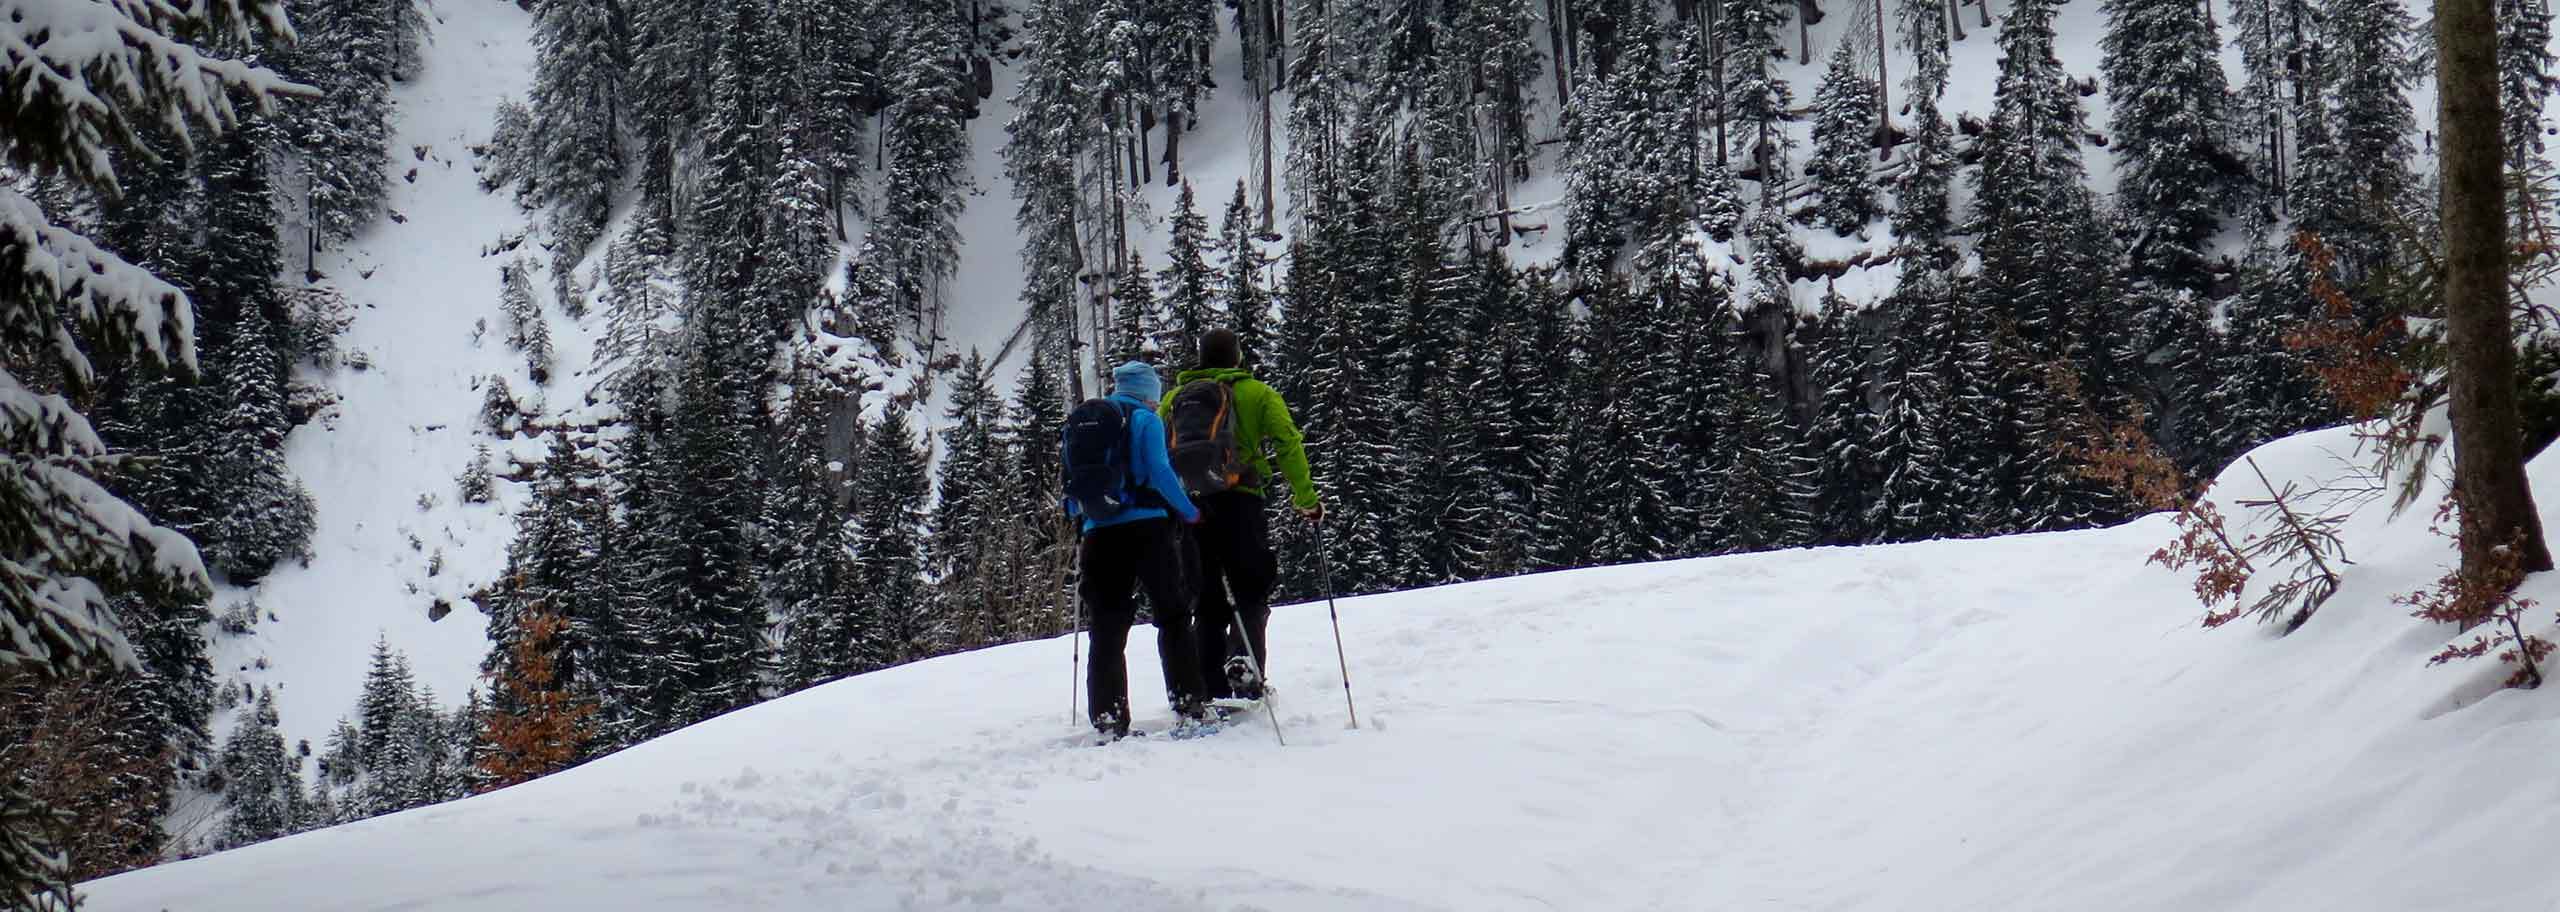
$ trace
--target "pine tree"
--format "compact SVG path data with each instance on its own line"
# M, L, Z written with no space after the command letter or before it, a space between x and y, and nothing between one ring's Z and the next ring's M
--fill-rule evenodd
M1218 244L1224 255L1219 293L1233 330L1237 333L1246 366L1253 366L1263 356L1271 305L1270 295L1259 276L1259 270L1266 264L1252 234L1252 212L1248 204L1244 183L1240 181L1223 217Z
M538 605L519 618L519 634L509 646L506 658L491 675L493 694L501 708L488 713L480 733L491 748L475 767L485 775L490 788L503 788L563 769L582 756L588 734L586 721L594 707L576 694L558 664L559 637L568 622Z
M686 656L688 666L672 679L674 724L691 724L757 701L766 619L750 524L757 514L762 415L754 369L762 349L736 321L711 314L697 317L692 349L677 383L677 403L664 457L669 483L658 520L664 524L671 646Z
M570 300L571 276L604 230L615 194L622 186L624 159L619 137L626 106L623 95L628 64L618 8L612 0L556 0L535 9L537 63L531 99L534 152L528 184L535 200L550 207L549 225L554 246L553 272L565 306Z
M1720 22L1725 31L1723 45L1729 62L1724 68L1723 98L1729 127L1728 147L1732 155L1752 163L1743 176L1758 182L1763 202L1776 198L1783 183L1787 157L1788 135L1785 127L1792 101L1788 83L1779 72L1778 63L1786 55L1780 32L1788 18L1787 6L1778 0L1723 0Z
M401 717L410 709L415 679L406 657L391 649L386 636L378 638L373 650L367 677L359 697L357 722L361 737L357 758L362 771L375 772L384 770Z
M2185 0L2108 0L2104 7L2109 18L2101 67L2109 88L2112 148L2120 162L2118 196L2137 244L2135 252L2137 274L2164 287L2202 292L2211 282L2208 245L2220 229L2229 183L2217 170L2217 162L2235 160L2220 147L2229 131L2229 96L2219 58L2221 41L2207 8Z
M302 783L293 773L283 737L277 729L278 720L272 691L262 691L253 709L243 714L223 746L218 767L223 780L223 806L227 814L218 844L226 849L284 836L293 831L292 806L298 802Z
M957 270L959 237L956 221L972 184L966 167L971 158L966 126L970 80L963 56L964 37L946 15L912 15L897 27L887 68L887 91L892 100L883 141L887 162L883 181L887 191L875 228L889 273L891 292L909 326L925 338L939 326L939 288Z
M1005 641L1005 620L995 572L1008 480L999 428L1003 407L987 364L974 350L954 381L945 418L952 422L943 433L944 443L937 489L939 496L931 515L930 576L955 648L971 648Z
M1873 388L1868 375L1872 344L1859 312L1833 288L1825 297L1820 313L1797 336L1810 353L1815 409L1805 434L1806 448L1820 463L1815 518L1821 544L1850 545L1866 543L1871 538L1866 512L1874 497L1877 478L1869 396Z
M1902 254L1930 261L1931 268L1952 267L1953 250L1945 242L1955 223L1951 195L1957 164L1953 132L1937 105L1948 80L1947 19L1939 0L1904 0L1899 9L1905 45L1912 50L1913 66L1906 83L1911 114L1911 140L1904 155L1909 164L1896 183L1895 203L1890 217L1893 230L1904 245Z
M2500 108L2510 170L2524 173L2541 167L2540 154L2544 149L2544 113L2551 95L2560 88L2560 74L2554 73L2552 14L2546 0L2498 0L2495 11L2499 26Z
M1160 295L1166 317L1159 325L1158 349L1166 353L1173 364L1189 365L1199 337L1208 329L1219 324L1213 300L1218 291L1218 274L1209 266L1206 255L1210 242L1206 220L1197 209L1190 183L1183 183L1172 221L1168 252L1169 262L1161 277L1164 285Z
M553 365L554 353L547 323L533 294L527 261L520 259L501 268L501 310L507 324L507 344L525 354L530 378L537 384L546 382Z
M1154 354L1164 351L1158 347L1168 334L1161 332L1163 317L1155 296L1155 279L1136 252L1129 253L1126 270L1112 286L1119 292L1111 303L1114 324L1108 337L1111 363L1115 365L1133 360L1156 361Z
M746 346L750 339L777 338L785 328L773 301L755 299L765 247L777 240L764 234L779 128L767 116L769 109L771 34L759 3L740 3L732 9L718 54L707 120L702 127L698 199L685 214L683 260L688 329L699 336L705 318L736 323L723 345Z
M1061 391L1048 359L1034 356L1021 376L999 440L1007 464L1006 501L1013 508L1004 517L1007 592L1020 593L1007 623L1015 636L1052 634L1069 629L1072 598L1063 591L1077 541L1063 513L1058 441L1065 410Z
M2300 184L2297 135L2300 120L2324 104L2323 57L2316 45L2322 14L2314 0L2232 0L2232 44L2239 49L2246 80L2231 100L2235 109L2234 128L2248 154L2267 205L2253 220L2270 220Z
M856 666L865 669L930 657L943 651L951 634L949 619L940 615L924 590L927 480L925 461L903 409L892 407L867 436L866 450L855 471L856 535L856 589L870 600L881 623L878 655L856 657Z
M1836 233L1847 237L1862 228L1879 213L1867 162L1878 117L1877 87L1856 57L1852 43L1844 40L1836 51L1814 99L1813 153L1805 168L1820 199L1819 219Z
M310 220L319 239L348 240L382 213L389 192L390 88L400 69L402 46L417 23L410 18L409 3L374 0L291 0L292 20L300 39L283 57L283 69L298 80L323 89L317 97L293 100L285 109L293 148L303 157Z
M862 641L877 636L876 621L865 614L868 602L855 588L850 521L836 467L826 460L827 415L832 395L816 377L804 375L796 382L776 464L776 483L768 486L767 511L777 549L772 570L767 576L768 594L783 624L783 640L777 669L781 690L798 690L865 669L855 664L856 657L867 651Z
M2353 216L2322 232L2353 285L2371 270L2382 267L2390 256L2394 223L2422 189L2409 164L2418 127L2408 92L2417 79L2407 66L2413 23L2405 6L2389 0L2333 0L2326 6L2321 39L2328 53L2322 64L2332 92L2328 123L2334 137L2336 192L2346 195L2340 212ZM2313 148L2303 150L2306 183L2311 179Z

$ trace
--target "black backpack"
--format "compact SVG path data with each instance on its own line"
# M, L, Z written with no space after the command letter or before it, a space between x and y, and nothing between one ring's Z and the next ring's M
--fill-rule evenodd
M1239 429L1235 392L1228 383L1214 379L1197 379L1175 390L1169 411L1170 459L1189 496L1197 497L1260 484L1259 473L1243 459L1238 443Z
M1130 406L1107 397L1084 401L1068 414L1062 433L1062 479L1066 500L1088 519L1107 522L1130 508L1142 506L1131 466Z

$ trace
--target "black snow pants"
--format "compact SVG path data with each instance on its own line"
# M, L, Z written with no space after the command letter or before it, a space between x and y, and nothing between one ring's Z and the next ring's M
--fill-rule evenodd
M1174 519L1144 520L1099 528L1084 536L1081 543L1079 592L1091 617L1092 659L1086 681L1092 722L1097 729L1125 735L1130 719L1125 651L1135 615L1135 587L1143 583L1156 621L1158 647L1169 701L1179 710L1186 702L1203 698L1193 640L1190 594L1185 580L1183 542Z
M1262 496L1231 490L1198 499L1203 521L1190 529L1198 560L1199 579L1196 611L1201 679L1211 697L1259 697L1259 693L1232 693L1223 668L1228 659L1251 654L1262 667L1269 667L1266 636L1270 596L1277 577L1277 559L1270 546L1267 507Z

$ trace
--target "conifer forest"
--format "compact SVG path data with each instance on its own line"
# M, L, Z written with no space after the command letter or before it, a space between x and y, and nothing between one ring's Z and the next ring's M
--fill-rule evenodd
M1126 360L1190 369L1201 332L1228 326L1304 430L1325 522L1271 508L1283 603L1667 558L2091 529L2170 509L2259 444L2351 420L2418 421L2443 396L2445 271L2431 10L2392 0L202 0L2 0L9 154L0 189L1 425L9 439L0 659L0 907L68 908L74 882L504 787L846 675L1076 630L1075 531L1061 511L1059 427ZM348 679L280 687L256 648L262 626L359 606L283 602L264 583L350 559L325 524L345 475L320 443L369 384L406 370L469 375L469 426L389 418L468 441L469 460L371 467L424 515L478 518L403 531L425 584L343 598L485 643L464 684L389 626L333 646ZM2560 431L2560 351L2549 305L2525 294L2550 272L2552 14L2544 0L2495 0L2499 101L2523 433L2530 452ZM482 318L454 350L505 353L496 372L343 341L380 308L362 281L409 220L394 193L450 166L513 214L469 238L494 271L447 302ZM400 138L437 100L416 89L449 22L522 18L531 50L522 89L435 148Z

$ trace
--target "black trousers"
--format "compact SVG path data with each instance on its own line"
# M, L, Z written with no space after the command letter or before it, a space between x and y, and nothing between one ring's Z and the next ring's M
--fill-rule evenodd
M1267 509L1263 497L1231 490L1199 499L1203 520L1190 531L1198 559L1199 582L1196 611L1201 679L1211 697L1240 696L1231 692L1222 667L1228 659L1251 654L1263 668L1269 665L1266 635L1270 597L1277 575L1277 559L1270 546Z
M1086 680L1092 722L1097 728L1125 734L1130 720L1125 650L1136 612L1135 587L1143 585L1156 619L1158 648L1169 701L1177 705L1203 696L1193 642L1194 633L1184 563L1184 542L1173 519L1153 519L1100 528L1082 537L1079 590L1091 620L1092 659Z

